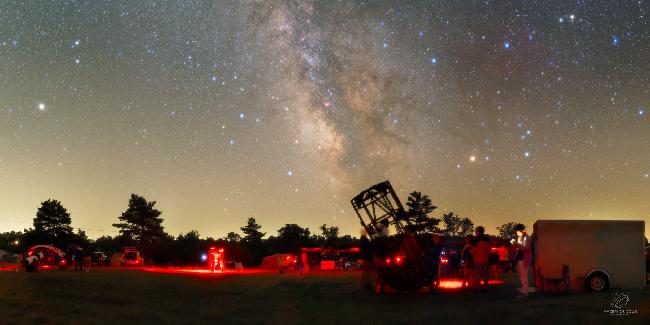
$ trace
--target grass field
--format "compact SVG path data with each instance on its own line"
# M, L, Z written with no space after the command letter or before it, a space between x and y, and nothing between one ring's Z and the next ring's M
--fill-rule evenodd
M605 322L650 323L650 290L626 290L632 300L626 308L638 310L638 314L629 316L613 316L605 314L602 310L610 308L610 301L617 290L599 294L585 293L559 296L533 295L525 299L515 299L515 277L509 274L504 277L505 284L493 286L489 293L457 292L442 292L437 295L419 294L389 294L381 296L359 289L359 273L312 274L303 276L277 273L203 276L184 274L167 274L128 270L100 269L87 273L52 271L33 273L0 272L0 323L218 323L310 323L314 324L351 323L422 323L445 322L449 324L464 323L530 323L601 323Z

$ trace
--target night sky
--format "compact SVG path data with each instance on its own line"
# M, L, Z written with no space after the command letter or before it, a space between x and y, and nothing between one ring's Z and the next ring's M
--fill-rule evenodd
M403 200L415 189L428 194L439 208L434 214L453 211L494 233L494 227L508 221L521 221L531 226L536 219L650 219L650 5L645 1L422 1L258 1L4 1L0 8L0 232L30 227L39 203L49 198L60 200L71 214L74 228L82 228L92 237L118 233L111 225L126 208L131 192L158 202L167 231L174 235L197 228L202 236L219 237L244 225L248 217L255 217L269 235L285 223L296 223L314 230L323 223L340 226L343 233L358 235L360 227L349 200L368 186L389 179Z

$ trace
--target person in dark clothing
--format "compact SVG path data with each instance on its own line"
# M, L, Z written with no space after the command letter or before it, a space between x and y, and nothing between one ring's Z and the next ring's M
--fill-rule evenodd
M360 256L362 264L362 286L365 288L371 289L372 287L370 283L370 273L372 262L372 251L371 244L368 238L365 233L360 236Z
M491 251L490 239L485 234L485 229L481 226L477 226L475 233L475 243L471 249L474 265L474 272L476 273L474 277L476 287L474 288L485 292L487 289L489 278L488 268L489 258Z
M82 247L76 247L76 248L73 254L74 264L74 270L77 271L81 271L83 266L84 251L80 248Z
M467 236L465 239L465 245L461 253L463 264L463 281L462 286L463 288L468 287L474 287L474 282L473 278L474 274L474 264L471 252L473 241L472 236Z
M427 247L424 252L425 266L427 270L429 283L432 283L432 288L433 292L437 291L440 282L439 277L439 265L442 248L441 243L440 236L436 234L431 236L431 242Z

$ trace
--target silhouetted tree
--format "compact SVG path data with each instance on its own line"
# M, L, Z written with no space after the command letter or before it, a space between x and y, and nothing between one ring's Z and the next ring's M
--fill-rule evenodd
M246 226L240 228L244 235L243 239L246 243L251 244L260 244L261 240L267 233L260 232L261 227L256 221L254 217L249 217Z
M77 229L77 233L74 236L73 242L78 245L85 249L89 249L90 248L92 243L91 241L86 234L86 232L81 229Z
M441 220L427 215L437 208L437 207L433 205L431 199L426 195L424 195L420 192L414 191L409 196L405 205L410 209L406 213L405 218L406 216L407 229L417 233L421 233L426 232L435 233L439 232L438 226Z
M267 234L260 231L261 227L256 221L255 217L249 217L246 225L240 228L244 235L241 239L242 243L246 249L246 251L242 250L242 259L246 264L247 266L252 265L258 265L261 261L263 257L267 255L268 249L268 245L264 245L262 239Z
M509 222L495 228L498 231L499 237L505 240L508 240L516 237L516 235L515 226L519 223L515 222Z
M12 231L8 232L0 233L0 249L5 250L11 253L19 253L25 249L21 249L23 242L23 236L24 236L23 232L17 231Z
M292 251L296 252L299 248L303 247L310 246L311 243L310 238L310 232L309 228L303 228L296 224L286 224L278 230L277 244L277 248L280 252L285 251Z
M34 228L30 238L36 241L41 241L41 243L53 244L58 247L66 246L74 236L73 229L71 226L71 219L70 215L62 205L60 201L48 199L49 200L42 202L37 211L36 216L33 220Z
M442 232L445 236L454 237L463 237L472 234L474 229L474 225L472 221L468 218L461 218L452 212L446 213L448 214L443 214L442 220L445 225L445 227Z
M333 226L328 227L325 223L319 229L321 230L324 240L329 241L337 240L339 236L339 227Z
M200 261L200 256L202 249L202 242L199 234L197 230L193 230L184 235L178 235L175 241L176 255L176 264L183 265L197 265Z
M163 220L160 216L162 212L154 208L156 201L149 202L144 198L135 194L132 194L129 201L129 205L127 209L118 219L123 222L112 225L119 229L120 235L133 239L140 245L147 246L158 242L165 237L164 229L162 225Z
M224 238L227 242L232 243L237 243L241 242L242 238L241 237L238 233L233 232L229 232Z

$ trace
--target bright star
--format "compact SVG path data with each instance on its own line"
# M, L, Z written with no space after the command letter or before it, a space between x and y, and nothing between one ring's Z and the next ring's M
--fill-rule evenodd
M470 160L471 162L475 162L476 160L476 156L470 156Z
M510 49L511 45L509 41L504 41L503 47L506 49Z
M437 62L437 58L433 57L431 58L431 62L434 66Z
M614 35L612 35L611 40L610 42L612 46L618 46L620 40L618 36Z
M530 155L531 154L527 151L525 152L524 153L524 157L528 158Z
M42 103L38 103L38 109L41 111L45 111L46 107L46 105L45 104L41 102Z

